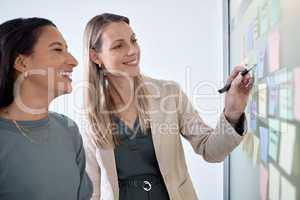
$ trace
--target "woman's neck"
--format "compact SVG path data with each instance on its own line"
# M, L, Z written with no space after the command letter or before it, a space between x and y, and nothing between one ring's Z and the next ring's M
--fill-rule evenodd
M48 97L47 92L41 91L36 90L33 88L30 90L24 88L23 87L21 91L14 99L14 100L9 106L5 108L0 110L0 116L6 118L10 119L23 121L28 120L37 120L42 119L48 116L48 112L49 112L48 108L51 101Z
M108 88L111 96L116 105L123 105L132 104L135 98L134 83L134 78L128 77L108 77L109 82L109 86Z
M48 109L43 112L35 113L28 112L24 110L17 105L16 106L16 102L13 102L11 105L5 108L0 110L0 116L4 118L11 119L19 121L28 121L39 120L47 117L48 115Z

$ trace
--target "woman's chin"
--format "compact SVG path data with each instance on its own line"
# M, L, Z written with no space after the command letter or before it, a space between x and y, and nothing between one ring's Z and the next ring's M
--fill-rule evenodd
M64 94L68 94L72 92L72 88L73 89L71 84L69 84L65 87Z
M129 74L127 75L131 77L136 77L140 75L140 69L137 65L137 67L135 67L131 69L130 69L125 73Z
M117 72L116 71L112 71L108 74L118 77L120 77L124 76L122 77L132 78L136 77L140 75L140 70L137 66L137 68L131 69L121 70Z
M56 96L59 96L71 93L72 91L72 85L70 84L65 84L63 88L60 88L55 91L57 91L56 95L57 94Z

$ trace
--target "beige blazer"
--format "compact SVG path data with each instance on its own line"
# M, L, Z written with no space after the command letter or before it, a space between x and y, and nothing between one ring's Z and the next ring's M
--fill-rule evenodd
M207 162L222 162L227 155L242 141L243 137L238 134L228 122L222 113L217 126L214 130L206 125L197 112L192 106L185 94L181 91L177 84L171 81L165 81L144 77L146 83L151 96L149 96L151 113L150 118L154 148L161 173L165 182L170 199L175 200L194 200L198 199L196 194L187 168L181 138L184 138L188 140L197 154L201 155ZM85 139L85 147L87 159L87 171L93 183L94 189L92 200L119 200L119 190L115 159L113 149L101 149L96 147L89 139ZM247 125L245 119L244 125L246 133Z

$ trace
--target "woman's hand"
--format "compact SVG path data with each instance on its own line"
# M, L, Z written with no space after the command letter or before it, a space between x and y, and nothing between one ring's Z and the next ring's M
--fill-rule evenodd
M239 73L245 69L245 67L243 66L237 66L230 75L226 83L231 82L231 86L229 90L227 92L225 96L225 107L224 112L225 116L229 122L233 123L237 123L239 120L244 111L247 104L248 98L252 89L254 80L250 75L249 73L244 76L243 76Z

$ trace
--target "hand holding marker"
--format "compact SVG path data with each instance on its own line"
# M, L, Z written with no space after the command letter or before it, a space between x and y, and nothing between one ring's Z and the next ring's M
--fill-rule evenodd
M229 90L231 86L231 82L230 82L227 84L222 88L217 91L220 93L220 94L225 92ZM244 76L250 72L257 64L255 64L251 65L248 69L244 69L241 73L242 76Z

